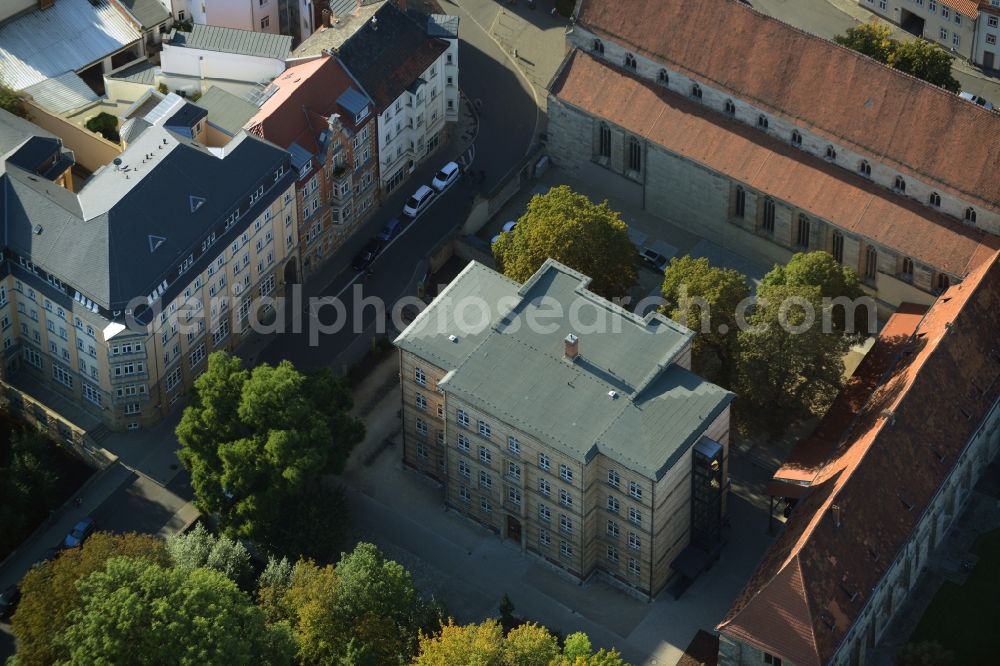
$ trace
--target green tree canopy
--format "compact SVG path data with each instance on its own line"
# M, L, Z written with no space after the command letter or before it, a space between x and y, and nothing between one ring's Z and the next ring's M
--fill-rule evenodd
M113 558L107 562L105 569L91 574L78 582L81 605L70 613L70 625L57 641L62 653L68 656L56 663L75 664L110 663L170 664L198 666L250 663L280 664L290 663L294 652L294 644L286 626L267 626L263 614L237 586L222 573L207 569L167 569L143 559Z
M820 298L835 299L845 298L852 300L862 297L864 293L860 286L858 275L853 269L842 265L830 254L824 251L813 251L805 253L796 253L785 266L777 265L762 278L761 289L766 291L770 287L784 285L795 287L802 286L817 286ZM838 305L831 312L832 322L837 331L844 331L845 324L850 325L851 321L845 321L847 307ZM852 331L864 332L866 321L855 321L852 315Z
M948 52L929 41L922 39L914 39L900 43L892 53L889 58L888 64L896 69L955 93L960 92L960 84L951 73L952 57Z
M662 310L674 320L693 330L696 334L693 343L693 365L696 372L726 386L731 384L730 372L737 339L738 328L736 315L739 304L750 295L750 289L745 276L733 269L725 269L711 266L707 259L685 256L672 259L665 272L662 293L665 303Z
M209 356L208 369L195 381L190 402L176 430L181 446L179 457L191 474L197 504L203 511L218 515L225 533L234 538L246 538L278 553L327 557L342 535L342 495L324 491L323 476L341 471L352 448L363 439L364 425L349 414L352 399L345 385L326 370L303 375L285 360L276 367L264 364L249 372L241 366L240 360L221 351Z
M739 353L736 368L736 387L744 412L761 422L773 434L779 434L789 422L825 411L841 387L844 368L843 357L849 347L848 337L836 332L824 332L822 327L823 305L819 287L802 285L761 286L758 291L759 300L753 312L747 319L749 326L738 334Z
M14 90L0 83L0 108L20 117L27 117L27 112L21 99Z
M861 53L882 63L888 63L890 56L896 48L897 42L892 37L892 27L873 18L873 21L850 28L842 35L837 35L833 38L836 43Z
M57 492L58 476L53 470L55 465L54 444L41 433L36 431L13 429L0 438L0 508L0 559L13 550L47 515L47 511L57 503Z
M586 196L574 192L566 185L551 188L547 194L533 196L514 230L501 235L492 248L497 263L503 273L516 281L524 282L550 257L592 278L590 287L594 292L607 298L624 297L636 280L636 251L627 234L627 227L617 212L611 209L606 201L595 205Z
M64 551L54 560L40 564L28 571L21 583L22 599L12 619L12 630L16 638L18 666L45 666L65 657L66 653L55 645L56 638L63 633L68 625L68 615L81 605L81 597L76 585L77 581L96 571L103 570L109 559L122 556L135 559L144 559L153 563L166 566L170 561L163 541L150 535L128 534L120 535L98 532L87 539L81 547Z
M200 522L193 530L186 534L173 535L167 539L167 549L174 564L180 570L189 572L197 568L206 568L219 571L242 587L249 587L254 576L250 554L242 543L223 535L217 536L209 532Z

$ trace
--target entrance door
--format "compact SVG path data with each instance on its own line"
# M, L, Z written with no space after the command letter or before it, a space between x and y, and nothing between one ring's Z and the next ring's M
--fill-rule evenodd
M521 538L521 525L518 519L509 515L507 517L507 538L516 541L520 544Z
M987 70L991 70L995 68L995 53L988 51L984 51L983 58L983 68Z

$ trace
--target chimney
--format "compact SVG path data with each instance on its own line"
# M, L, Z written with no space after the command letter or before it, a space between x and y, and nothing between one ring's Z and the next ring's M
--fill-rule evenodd
M579 345L578 338L575 334L569 333L564 340L565 346L565 358L571 361L575 360L577 358Z
M45 10L52 7L55 3L55 0L38 0L38 6L39 10Z
M378 27L378 20L376 16L373 16L371 20L371 24L372 28L373 31L377 31Z
M326 27L331 27L331 15L332 13L330 9L324 8L321 13L322 15L322 25Z
M336 113L332 113L328 118L328 127L331 132L338 132L342 125L340 119L340 114Z

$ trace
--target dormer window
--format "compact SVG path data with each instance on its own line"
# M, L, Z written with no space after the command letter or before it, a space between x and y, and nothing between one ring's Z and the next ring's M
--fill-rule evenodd
M735 104L731 99L727 99L725 105L725 112L730 115L734 117L736 109Z
M976 212L974 208L970 207L965 210L964 218L966 222L974 224L976 223Z
M859 173L864 176L869 177L871 176L871 167L870 163L866 160L862 160L859 165Z
M802 138L801 134L797 131L793 130L791 137L791 144L797 147L801 147L802 142Z
M594 39L592 46L592 50L596 53L604 55L604 47L603 42L599 39Z
M359 123L366 118L369 114L369 109L367 105L361 109L355 116L355 124Z
M762 114L758 116L757 123L757 128L765 131L768 130L769 124L768 119Z
M929 205L936 207L940 207L941 203L941 198L939 194L935 192L932 192L929 197Z
M665 87L669 85L669 77L668 73L665 69L661 69L658 74L657 78L657 82L661 85Z
M627 53L624 60L625 67L634 71L637 69L637 62L635 57L632 53Z
M836 149L832 145L828 145L826 151L826 158L830 160L836 160L837 156Z
M692 87L691 91L691 95L694 99L698 100L702 100L702 91L699 84L695 83Z
M906 185L905 181L902 177L897 175L894 181L894 189L898 192L905 193Z

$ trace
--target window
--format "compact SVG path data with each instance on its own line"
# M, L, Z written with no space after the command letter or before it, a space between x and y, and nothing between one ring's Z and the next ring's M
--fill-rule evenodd
M657 76L657 81L660 85L665 86L669 86L669 73L664 69L660 69Z
M615 513L619 513L620 507L619 500L615 497L609 494L607 501L607 508L609 512Z
M568 558L572 557L572 549L571 545L564 541L560 541L560 552L562 556Z
M641 524L642 520L642 516L641 512L634 507L630 507L628 513L628 517L630 522L637 524Z
M66 368L58 364L54 363L52 364L53 372L53 378L59 383L68 388L72 388L73 384L73 380L72 373Z
M568 482L572 483L573 479L573 473L571 469L567 466L563 464L560 464L560 477L564 480Z
M488 466L492 464L492 453L484 446L479 446L479 458L481 463Z
M206 345L202 344L192 352L189 357L190 365L192 368L196 366L204 360L206 356L205 346Z
M746 190L741 186L737 186L735 196L735 202L734 213L735 217L742 219L745 217L746 199Z
M808 248L810 240L810 223L808 218L801 213L798 217L797 228L797 234L796 243L798 247Z
M949 33L947 29L942 27L939 30L939 39L942 41L946 41L948 38Z
M1000 21L997 16L988 16L988 26L996 28L996 27L1000 26Z
M642 152L641 145L636 137L629 137L628 146L628 170L635 172L640 172L642 165Z
M511 453L518 454L520 453L520 444L518 439L513 436L508 436L508 448Z
M844 236L838 231L834 231L832 237L832 244L831 253L836 260L840 263L843 263Z
M564 514L560 514L560 527L561 531L568 534L572 534L573 528L572 519L568 516Z
M782 659L764 651L763 656L763 663L773 666L782 666Z
M976 223L976 212L974 208L970 207L965 210L964 217L965 221L972 224Z
M551 487L549 482L545 479L539 479L539 493L544 496L549 496L551 493Z
M457 443L459 450L468 453L470 449L470 441L468 437L464 434L460 433L458 437L458 443Z
M223 342L230 332L230 325L228 317L221 319L218 329L213 332L213 343L217 346L222 342Z
M757 125L758 129L764 130L766 131L768 129L769 125L768 119L762 114L758 116Z
M835 149L832 145L828 145L826 151L826 158L830 160L836 160L837 154Z
M547 455L543 453L539 453L538 460L538 466L543 470L548 471L550 468L550 461Z
M703 96L703 94L699 84L694 83L691 90L691 95L694 99L701 100Z
M903 257L901 265L901 273L904 278L912 280L913 274L913 261L908 257Z
M101 407L102 399L102 395L99 389L91 384L83 381L83 394L84 398L96 405Z
M24 352L24 358L29 364L39 369L42 369L43 363L41 354L33 348L29 347L25 347Z
M470 420L468 414L464 410L460 409L457 412L457 421L458 425L464 428L469 428Z
M986 43L992 45L996 45L997 41L997 38L995 34L989 34L989 32L986 36ZM995 23L998 17L990 17L990 21L994 22L993 27L996 27Z
M599 157L610 158L611 150L611 130L606 124L602 123L599 125L598 148L598 153Z
M635 56L628 52L625 56L624 63L625 67L634 71L637 69L637 62Z
M607 536L617 539L619 535L619 528L618 523L612 520L607 520Z
M638 577L641 573L641 567L638 559L633 558L629 558L628 570L631 575Z
M765 233L774 233L775 211L775 201L768 196L764 201L761 228Z
M261 30L266 30L269 26L269 16L266 16L262 18L260 22L260 26Z
M947 289L950 285L950 278L945 274L938 274L937 279L937 286L938 290L943 291Z
M865 277L869 279L875 279L878 259L877 250L872 246L868 246L866 253L865 272Z
M539 543L540 547L544 548L548 548L550 544L550 536L547 530L539 530Z
M460 486L459 495L461 500L465 503L469 503L471 500L471 494L469 490L466 486Z
M488 490L492 489L492 478L488 473L484 471L480 471L479 482L480 487Z
M414 371L414 378L416 383L422 386L427 386L427 380L426 375L423 369L417 367ZM462 413L460 410L460 414Z
M939 194L933 191L929 196L929 203L931 206L940 207L941 203L941 198Z
M801 147L802 141L802 136L797 130L793 130L791 137L791 144L797 147Z
M517 505L521 505L521 493L519 489L515 487L507 487L507 495L508 499L512 504Z
M444 408L443 404L439 404L438 406L437 404L437 417L443 419L444 417Z
M482 420L478 421L478 430L481 437L487 438L491 438L491 428L490 424Z
M521 477L521 469L519 465L513 462L508 461L507 471L508 477L514 480L519 481Z
M952 44L955 48L960 46L961 38L958 33L952 33ZM959 18L956 13L956 23Z
M640 485L636 482L630 482L629 487L629 493L631 497L641 500L642 496L642 489Z
M593 51L599 54L604 54L604 46L601 40L595 38L591 46Z
M177 367L166 377L165 381L165 385L167 392L171 391L180 383L181 379L181 368Z
M725 105L725 112L729 115L734 117L736 110L735 104L732 99L727 99Z
M480 510L484 513L490 513L492 510L491 504L488 498L482 496L480 503Z
M140 413L140 407L139 403L125 403L124 414L127 415L135 415Z
M870 163L866 160L862 160L859 164L858 170L860 174L867 177L871 177L871 167Z
M640 538L637 534L633 532L629 532L628 537L628 544L631 549L636 550L641 550L641 543Z
M618 563L619 559L618 551L616 547L608 544L607 549L607 558L609 562L614 563Z
M894 181L894 189L901 193L905 193L906 186L905 181L901 176L897 175Z
M459 473L461 476L467 479L471 478L471 468L469 464L464 460L459 460L459 466L458 464Z
M417 393L415 396L415 402L416 408L422 411L427 411L427 399L423 394Z
M608 484L616 488L620 487L620 478L619 473L615 470L608 470Z
M550 522L551 518L551 514L550 510L547 506L543 504L539 504L538 515L539 513L539 519L544 522Z
M950 18L950 8L946 6L942 6L941 11L941 15L946 19Z
M428 433L428 427L425 421L419 418L415 419L415 429L417 434L422 437L426 437Z
M573 503L572 495L565 490L560 490L560 502L563 506L572 507Z

